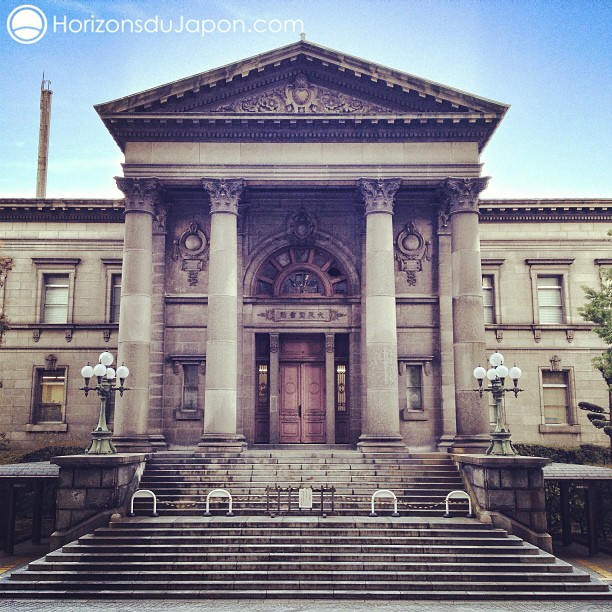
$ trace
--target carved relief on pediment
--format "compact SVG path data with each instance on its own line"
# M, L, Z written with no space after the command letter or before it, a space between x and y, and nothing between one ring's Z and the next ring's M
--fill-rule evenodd
M291 84L274 88L248 97L230 101L212 108L210 112L229 113L273 113L282 114L287 113L310 114L361 114L390 113L395 111L377 104L357 98L353 96L310 83L305 75L300 72Z

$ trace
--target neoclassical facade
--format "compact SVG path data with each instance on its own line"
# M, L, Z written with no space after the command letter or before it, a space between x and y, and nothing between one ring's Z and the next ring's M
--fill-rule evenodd
M473 368L498 349L525 371L522 397L506 399L508 419L515 440L571 445L603 440L577 410L577 401L606 402L606 386L589 362L603 347L589 325L580 319L581 285L597 285L599 271L611 264L606 234L611 218L608 201L480 201L489 179L481 176L480 154L507 110L506 106L302 41L262 55L95 107L125 157L124 175L116 181L124 200L0 200L3 251L15 262L1 285L0 302L12 323L1 350L0 426L17 444L35 445L42 439L85 439L95 420L95 407L79 393L81 366L111 348L130 367L129 392L117 398L111 413L117 446L122 449L190 448L239 450L247 445L357 445L364 450L402 446L415 450L435 449L484 450L491 426L490 405L474 391Z

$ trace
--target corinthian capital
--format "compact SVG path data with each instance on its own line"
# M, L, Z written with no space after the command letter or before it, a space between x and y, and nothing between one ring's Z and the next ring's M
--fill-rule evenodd
M397 178L391 179L360 179L359 184L359 188L365 203L366 211L366 215L371 213L378 212L392 213L395 194L399 188L401 183L401 179Z
M115 177L118 188L125 194L125 208L126 212L136 211L147 212L153 215L156 215L156 205L158 205L161 199L161 182L156 178L137 178Z
M244 179L202 179L202 187L209 193L211 204L211 213L225 213L238 214L238 203L243 189L244 183Z
M480 193L487 187L490 177L468 178L460 178L448 177L442 183L439 189L442 202L445 204L450 214L457 212L478 212L478 198Z

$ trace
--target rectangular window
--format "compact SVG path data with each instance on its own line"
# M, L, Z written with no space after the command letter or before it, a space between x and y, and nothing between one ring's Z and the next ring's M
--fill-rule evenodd
M58 369L56 370L39 370L37 378L37 399L34 411L34 423L49 422L63 422L64 418L65 386L65 369Z
M560 275L537 275L537 292L539 315L539 322L542 324L560 324L564 322L562 293L563 289L563 277Z
M569 401L569 371L554 371L542 370L542 377L543 406L544 416L544 424L556 425L569 423L570 406Z
M408 410L415 410L419 411L423 410L422 391L422 367L419 365L407 365L405 370L406 388L406 406Z
M199 386L198 381L198 364L183 364L183 399L182 410L197 410L198 404L198 390Z
M114 323L119 323L121 292L121 286L122 278L121 274L112 274L111 279L110 302L110 306L109 313L110 311L109 322Z
M494 276L488 274L482 276L482 285L484 309L484 320L485 324L492 324L496 323L495 308Z
M69 274L44 274L44 294L42 308L42 323L58 323L62 324L68 322L69 288Z

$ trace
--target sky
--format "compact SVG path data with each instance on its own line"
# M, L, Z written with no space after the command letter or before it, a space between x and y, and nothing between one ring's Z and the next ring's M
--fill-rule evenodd
M35 197L40 87L43 72L50 81L53 94L47 198L120 198L113 177L121 174L122 154L94 110L93 106L295 42L303 29L309 41L512 106L482 154L483 174L492 177L485 198L587 198L612 197L612 96L610 26L612 19L611 0L279 0L25 0L0 0L0 197ZM42 23L41 11L47 19L47 32L26 27ZM138 20L153 32L129 32L130 22L136 30ZM178 29L182 17L184 31L160 32L160 24ZM123 19L125 31L114 31Z

